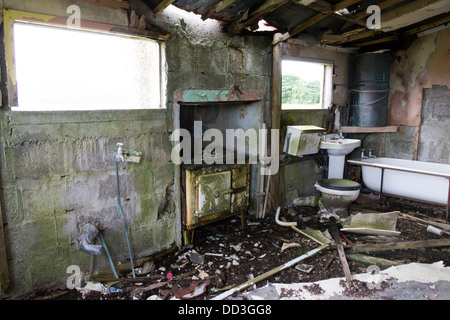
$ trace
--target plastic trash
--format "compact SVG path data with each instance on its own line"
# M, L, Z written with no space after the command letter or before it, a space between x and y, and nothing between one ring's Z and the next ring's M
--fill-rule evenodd
M443 235L443 231L442 230L430 225L427 227L427 231L431 233L435 234L439 236L442 236Z

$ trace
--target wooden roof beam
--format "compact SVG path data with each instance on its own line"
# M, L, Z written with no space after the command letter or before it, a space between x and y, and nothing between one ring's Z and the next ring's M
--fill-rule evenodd
M399 36L395 35L391 35L385 37L369 41L361 43L359 43L356 45L354 46L359 46L359 47L382 43L395 41L399 40Z
M411 29L405 31L404 34L409 35L415 34L426 30L443 24L450 22L450 15L436 21L425 24Z
M77 2L81 2L99 5L113 8L120 9L128 9L131 7L128 1L105 0L76 0Z
M404 0L386 0L376 4L381 10L382 10L392 6L403 1ZM369 13L367 13L367 8L364 8L364 9L358 12L353 15L355 19L360 20L371 14Z
M355 19L353 15L345 15L339 14L335 12L333 6L329 3L323 0L317 0L312 2L308 0L298 0L294 2L307 7L326 15L329 15L339 19L342 20L354 23L365 27L366 26L365 22L360 21L359 19Z
M166 9L169 5L173 3L176 0L162 0L152 11L154 16L156 16Z
M219 2L212 8L206 13L203 14L201 18L204 20L205 20L211 17L218 12L233 4L233 3L237 1L238 0L222 0Z
M367 31L356 34L348 35L343 34L339 35L323 35L321 39L321 43L326 44L333 45L337 45L370 37L371 37L379 33L379 31L371 30Z
M277 9L289 1L290 0L266 0L262 5L248 15L248 18L245 18L246 15L235 21L231 25L229 31L231 33L239 33L243 29L256 22L269 13Z
M394 9L393 9L381 14L381 27L382 31L392 31L424 20L443 13L445 12L449 12L450 8L450 0L416 0Z
M283 41L284 41L297 34L328 16L327 14L319 13L314 16L308 19L292 29L290 32L285 33L275 41L272 42L272 44L276 44L278 42ZM332 12L335 12L345 8L358 2L360 1L358 0L344 0L334 5L336 6L333 6Z

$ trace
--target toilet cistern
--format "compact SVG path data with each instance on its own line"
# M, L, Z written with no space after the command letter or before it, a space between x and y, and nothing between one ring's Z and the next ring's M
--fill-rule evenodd
M320 149L327 150L329 161L328 175L328 179L334 178L341 179L343 178L343 174L345 162L345 156L361 145L361 140L357 139L339 138L335 139L327 140L322 140L320 144Z

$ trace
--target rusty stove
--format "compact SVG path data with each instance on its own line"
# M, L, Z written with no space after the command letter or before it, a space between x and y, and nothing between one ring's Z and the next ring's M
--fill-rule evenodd
M184 244L192 243L195 229L204 225L240 214L242 229L245 224L245 215L249 207L250 191L250 164L247 157L245 163L239 163L235 161L230 161L230 154L235 155L235 151L223 148L223 160L209 164L204 161L200 163L193 161L189 164L181 163L181 207L183 236ZM239 99L235 97L230 100L209 101L203 96L199 99L192 98L187 101L179 96L187 97L187 91L182 91L178 96L177 107L174 113L179 115L179 127L188 130L195 139L200 139L203 149L212 142L203 142L203 133L208 129L214 128L220 130L225 138L225 129L241 129L245 131L250 128L259 129L263 115L261 100L262 94L257 93L255 98L255 93L243 94L248 99ZM194 129L194 121L201 121L202 132L201 137ZM193 148L191 154L195 155ZM220 94L224 91L216 91Z

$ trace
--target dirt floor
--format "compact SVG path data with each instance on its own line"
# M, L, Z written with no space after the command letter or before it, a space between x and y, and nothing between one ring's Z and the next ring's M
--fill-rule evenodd
M107 293L101 293L97 291L76 290L64 291L50 295L51 299L90 300L125 300L170 299L174 297L188 297L193 300L208 300L229 289L277 267L319 246L316 242L298 233L290 227L282 226L275 223L274 216L272 215L264 219L255 221L247 220L247 224L242 231L239 218L231 218L205 226L196 230L194 243L173 254L155 261L152 270L145 274L138 274L139 281L103 282L103 288L118 291ZM287 283L310 282L332 278L344 277L343 269L336 250L332 248L323 250L294 267L288 268L261 281L242 292L264 286L270 283ZM379 200L378 196L362 194L358 200L350 206L349 211L353 214L365 209L382 212L399 211L423 219L432 219L445 220L446 208L386 197ZM427 263L443 261L446 266L450 265L450 247L445 247L382 251L366 254L402 263L418 262ZM282 208L280 217L288 221L296 221L299 229L309 228L324 231L329 230L330 222L320 220L315 207ZM407 241L450 238L448 234L438 236L426 231L427 226L398 216L396 229L402 233L394 241ZM348 249L351 244L391 241L393 240L341 232L341 238ZM370 297L374 290L355 280L348 293L360 297L365 296ZM351 273L366 273L367 266L348 260ZM283 292L284 297L289 297L289 292ZM228 299L234 299L239 294L235 294Z

